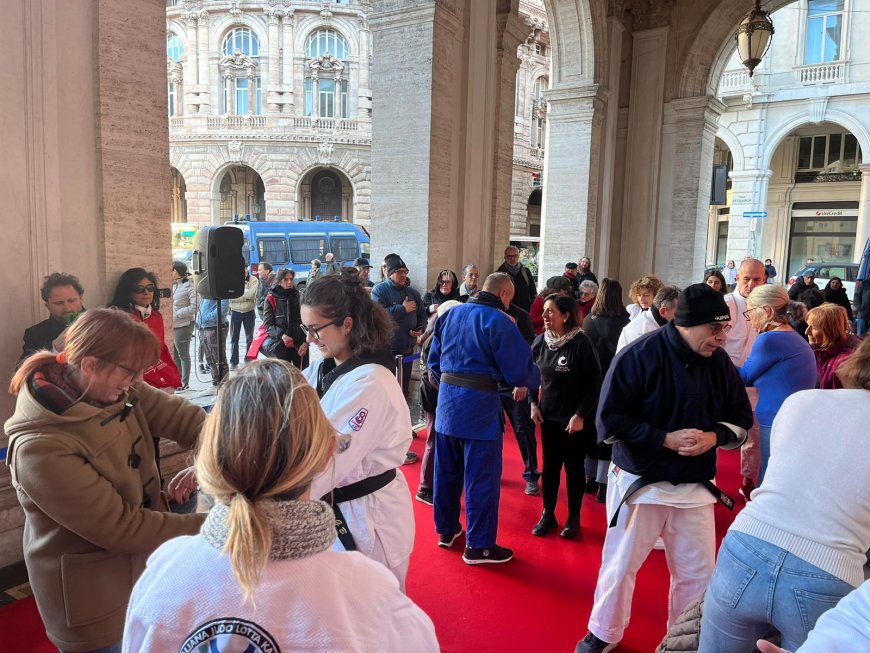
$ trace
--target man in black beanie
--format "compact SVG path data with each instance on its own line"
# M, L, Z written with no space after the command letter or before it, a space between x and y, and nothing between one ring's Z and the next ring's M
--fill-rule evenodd
M604 380L597 418L598 439L613 444L613 463L608 474L607 513L610 525L606 535L594 604L586 637L576 646L575 653L600 653L611 650L621 638L628 624L635 576L661 533L665 544L671 576L669 624L704 593L715 566L715 531L713 505L718 501L733 509L733 501L711 483L716 473L716 447L735 449L742 444L753 421L751 406L737 370L722 347L729 327L730 313L722 295L705 284L693 284L679 294L674 321L635 341L616 356Z

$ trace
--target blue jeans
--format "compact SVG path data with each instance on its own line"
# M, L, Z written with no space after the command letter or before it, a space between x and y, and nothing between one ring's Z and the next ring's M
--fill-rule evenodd
M705 596L699 651L706 653L741 653L752 650L757 639L764 636L772 624L782 633L782 648L793 651L803 644L818 618L854 588L849 584L770 543L740 532L729 531L720 549L715 571Z
M758 478L756 484L757 486L761 486L767 469L770 453L770 447L771 427L759 425L759 430L760 464Z
M120 642L115 643L115 644L88 652L89 653L121 653L122 649L122 643ZM68 653L60 649L58 649L60 653Z

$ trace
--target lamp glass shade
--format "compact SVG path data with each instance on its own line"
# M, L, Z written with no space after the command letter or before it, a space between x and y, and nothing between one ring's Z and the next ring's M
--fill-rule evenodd
M767 13L757 8L748 13L741 22L735 35L739 57L742 63L748 70L750 76L761 61L770 44L774 29Z

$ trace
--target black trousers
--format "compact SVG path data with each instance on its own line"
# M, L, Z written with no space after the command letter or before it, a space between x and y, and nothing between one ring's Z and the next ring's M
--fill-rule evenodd
M584 459L588 452L594 449L594 442L588 433L582 431L570 434L565 429L565 425L551 420L545 420L541 426L541 437L543 460L541 481L544 511L555 512L561 479L561 471L564 466L565 472L569 515L579 515L581 507L585 484Z

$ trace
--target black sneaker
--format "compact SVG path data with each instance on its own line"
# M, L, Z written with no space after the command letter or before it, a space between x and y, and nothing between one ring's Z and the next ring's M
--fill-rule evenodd
M606 653L612 650L616 647L617 643L608 643L598 638L590 631L575 647L575 653Z
M513 557L513 550L509 548L496 545L491 547L483 548L476 548L466 547L463 556L463 561L467 564L471 565L482 564L495 564L509 562Z
M434 504L433 490L426 488L420 487L417 492L415 496L416 500L428 505L433 506Z
M530 495L538 495L542 492L538 480L530 480L526 482L525 494Z
M596 502L601 503L606 503L607 489L607 483L603 483L598 486L596 497Z
M584 489L585 494L595 495L599 485L596 481L595 477L591 476L587 476Z
M455 533L451 534L440 534L438 544L439 547L448 549L451 548L454 542L458 537L462 535L463 530L460 524L458 529Z
M409 451L406 454L404 462L401 464L406 465L415 463L418 459L418 455L415 452Z

